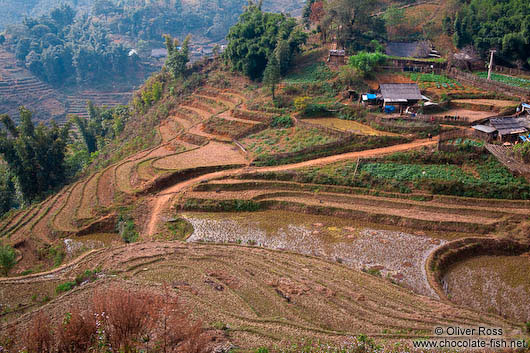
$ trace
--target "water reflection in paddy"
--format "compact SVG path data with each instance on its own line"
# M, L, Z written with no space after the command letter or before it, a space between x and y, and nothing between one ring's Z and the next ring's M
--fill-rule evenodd
M530 322L530 256L478 256L458 263L450 269L444 279L446 286L446 290L452 301L478 310L507 316L523 322Z
M261 246L274 249L282 249L309 255L314 255L341 262L358 269L365 269L413 289L420 294L435 296L426 279L424 264L427 257L432 250L441 245L445 241L427 236L415 235L393 230L375 229L350 219L302 214L280 211L263 211L265 212L242 213L187 213L180 215L193 225L194 231L187 241L233 242Z

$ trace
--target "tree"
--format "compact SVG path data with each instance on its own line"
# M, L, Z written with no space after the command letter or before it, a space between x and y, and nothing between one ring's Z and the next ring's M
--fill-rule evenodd
M356 55L350 56L349 61L349 65L357 70L361 75L365 77L369 75L374 71L376 67L385 63L386 59L386 55L379 52L373 53L361 52Z
M14 250L10 245L6 245L4 246L1 241L0 244L0 267L4 276L7 276L12 267L16 264L16 255Z
M387 9L383 15L383 18L385 22L386 28L388 34L390 39L394 39L399 37L402 27L405 22L405 14L404 9L396 7L394 4Z
M490 49L498 49L496 58L502 63L512 64L516 63L525 64L530 58L530 2L522 0L507 0L503 1L489 0L471 0L465 2L460 11L455 14L453 41L458 48L462 48L468 45L473 45L485 60L488 56Z
M189 61L189 43L191 39L190 34L186 37L181 46L180 47L177 39L172 40L172 38L168 35L165 36L165 43L168 54L166 66L172 74L174 78L179 78L183 76L186 72L187 64Z
M297 28L295 20L282 14L270 13L263 12L259 5L251 2L239 19L237 24L231 28L227 37L228 43L227 47L224 53L225 58L229 61L233 69L241 72L253 80L261 78L265 69L268 60L272 55L275 50L278 43L287 40L289 47L289 58L299 49L300 45L305 42L307 35Z
M62 5L52 10L50 14L51 19L55 22L58 27L63 28L67 26L72 24L76 15L76 11L70 6L66 4L62 4Z
M377 2L370 0L331 0L325 4L325 15L322 19L320 25L322 33L334 32L337 43L340 47L356 50L363 50L371 40L376 39L382 41L385 37L385 32L384 21L377 17L371 16L374 10Z
M291 50L289 45L286 40L280 40L277 45L274 52L274 56L279 67L281 75L285 75L290 66L291 56Z
M57 126L54 121L49 128L40 123L36 128L32 121L32 113L24 107L20 107L20 125L16 126L12 119L4 113L0 118L5 128L0 131L0 152L9 169L13 174L25 200L32 201L52 189L62 184L65 180L65 172L64 161L70 125L66 124L62 127Z
M311 8L310 21L313 23L319 23L324 16L325 15L324 4L322 1L317 1L312 4Z
M279 82L281 77L280 70L280 66L276 57L276 55L272 55L272 56L268 61L265 71L264 70L263 82L271 87L272 97L274 101L275 98L275 87Z

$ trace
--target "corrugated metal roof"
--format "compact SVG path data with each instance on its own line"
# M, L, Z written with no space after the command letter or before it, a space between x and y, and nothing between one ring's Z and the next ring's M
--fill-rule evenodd
M380 88L383 99L387 101L399 101L404 99L407 100L421 100L422 96L419 88L416 83L399 83L395 84L381 84Z
M418 41L414 42L391 42L387 44L386 49L386 54L390 56L402 57L423 58L427 58L431 52L432 46L429 41Z
M505 118L494 118L490 119L490 124L502 135L524 133L528 130L524 127L524 123L522 119L507 117Z
M493 127L484 125L476 125L471 127L474 129L485 133L492 133L496 131L497 130Z

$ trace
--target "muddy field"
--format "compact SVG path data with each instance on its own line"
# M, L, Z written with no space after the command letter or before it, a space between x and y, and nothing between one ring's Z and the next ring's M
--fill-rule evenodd
M455 265L444 278L446 291L453 302L478 310L496 314L505 315L516 320L526 322L530 321L530 256L481 256L466 260Z
M424 264L429 253L445 241L427 236L414 235L392 230L373 229L350 220L332 217L308 215L278 211L267 211L263 212L237 214L227 213L186 213L181 216L187 220L194 226L194 233L188 238L189 242L203 241L221 243L237 243L262 246L268 248L286 250L308 255L313 255L339 262L400 284L424 295L435 296L426 279Z

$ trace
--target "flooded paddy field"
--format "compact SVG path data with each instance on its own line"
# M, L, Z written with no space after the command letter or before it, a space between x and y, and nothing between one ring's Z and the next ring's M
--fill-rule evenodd
M463 261L454 265L448 272L444 279L446 291L453 302L482 311L503 315L524 322L530 322L530 256L480 256Z
M180 215L193 225L194 231L187 241L197 242L236 243L261 246L268 248L291 251L303 254L317 256L345 264L354 268L366 271L374 275L383 277L412 289L418 293L435 297L436 295L427 282L424 264L428 256L434 249L443 244L445 240L428 235L415 235L376 225L366 225L354 220L335 217L310 215L281 211L263 211L265 212L233 213L209 213L187 212Z
M110 246L114 244L121 244L121 238L119 234L113 233L94 233L94 234L79 236L75 236L70 238L64 239L64 246L66 254L68 259L72 259L78 256L87 251Z

